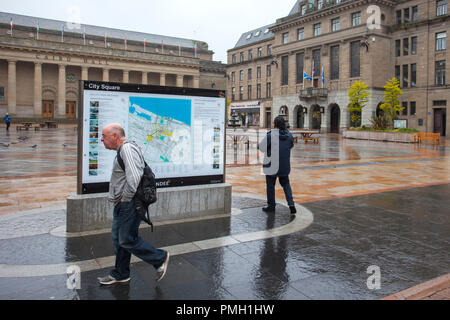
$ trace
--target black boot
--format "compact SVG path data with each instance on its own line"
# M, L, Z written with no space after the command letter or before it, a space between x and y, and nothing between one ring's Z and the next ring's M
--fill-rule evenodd
M264 207L261 209L265 212L269 212L267 213L271 212L269 213L275 212L275 208L274 207L266 206L268 207Z
M295 206L289 206L291 214L295 214L297 212Z

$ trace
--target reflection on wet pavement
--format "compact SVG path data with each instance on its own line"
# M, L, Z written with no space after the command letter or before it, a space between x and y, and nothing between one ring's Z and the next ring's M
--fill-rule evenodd
M55 236L49 233L56 225L65 223L64 199L75 190L76 156L76 133L70 125L50 132L28 132L29 140L0 148L0 160L3 171L0 178L0 229L3 235L0 239L0 299L184 299L189 300L214 299L378 299L450 272L450 218L448 211L450 204L450 171L447 140L439 147L350 140L341 140L337 135L322 135L318 145L298 143L293 151L291 179L295 200L315 215L313 223L304 229L281 235L191 251L179 252L172 257L166 277L157 285L154 279L154 269L145 263L137 261L132 266L131 284L106 287L97 285L97 277L109 273L109 267L97 267L81 274L81 290L67 289L68 274L30 277L2 277L9 265L51 265L93 260L101 264L104 258L114 255L109 232L67 238ZM227 153L226 181L233 184L233 208L242 210L241 214L225 218L157 226L154 233L144 227L139 233L154 245L167 247L284 227L292 222L281 188L277 186L278 205L276 214L265 214L261 209L265 204L265 185L254 143L250 145L246 160L244 145L236 158L244 163L233 165L234 154L231 146ZM381 289L371 291L367 286L367 268L374 265L381 268ZM12 131L8 141L18 141L19 134ZM54 207L53 209L22 212L29 209ZM20 231L33 224L32 232Z

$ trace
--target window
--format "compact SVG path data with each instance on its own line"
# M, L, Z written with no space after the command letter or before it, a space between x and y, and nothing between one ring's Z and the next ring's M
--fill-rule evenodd
M408 102L402 102L402 106L403 110L402 111L402 115L407 116L408 114Z
M267 48L267 55L272 55L272 45L268 45Z
M415 101L411 101L410 104L410 115L416 115L416 103Z
M395 55L396 57L400 56L401 52L401 40L399 39L400 40L396 40L395 43Z
M233 64L236 63L236 54L233 54L232 57L232 62Z
M353 13L352 16L352 26L356 26L361 24L361 12L356 12L358 13Z
M301 8L301 15L305 15L306 11L306 5L302 5Z
M247 99L250 100L252 99L252 86L250 85L248 85L248 89L247 91L248 95Z
M404 56L408 55L409 51L409 38L405 38L404 40L403 38L403 54Z
M243 100L244 89L243 86L240 86L239 100Z
M252 49L249 49L248 52L248 60L252 60L253 56L252 53Z
M318 8L319 10L323 8L323 0L318 0Z
M3 100L4 98L4 87L0 87L0 99Z
M269 65L271 64L267 65L266 72L266 77L271 77L271 65Z
M271 96L271 83L269 82L267 83L266 84L266 98L270 98Z
M321 76L321 54L320 49L318 49L312 51L313 65L314 66L313 75L315 77Z
M261 84L257 84L257 99L261 99Z
M437 3L437 16L446 15L447 13L447 1L445 0L438 0Z
M296 60L297 78L296 83L303 83L304 62L304 55L303 53L299 53L297 54L296 55Z
M330 49L330 70L330 79L333 80L339 79L339 46L332 46Z
M417 37L412 37L411 40L411 54L413 55L417 54Z
M257 53L258 57L262 57L262 47L260 47L257 49Z
M314 36L319 36L321 33L321 23L316 23L318 24L314 24L313 27L313 32Z
M408 65L404 65L402 66L403 70L403 79L402 86L406 88L407 87L408 87L409 80L408 77Z
M402 12L401 10L397 10L396 13L396 20L397 24L401 24L402 22Z
M242 70L240 70L240 81L243 81L244 79L244 71Z
M281 60L281 85L288 85L288 56L283 56Z
M232 81L234 84L235 80L235 72L232 72L231 75Z
M359 77L360 75L360 41L354 41L356 42L351 42L351 69L350 76L353 77Z
M445 85L445 73L446 61L444 60L440 61L436 61L435 64L435 84L438 85Z
M236 89L235 87L232 87L232 101L236 100L235 99Z
M244 60L244 53L242 52L240 52L240 62L243 62Z
M401 66L397 65L395 67L395 79L396 77L399 82L400 80L400 67Z
M249 33L246 38L248 40L252 37L252 33Z
M261 32L259 29L255 34L255 37L259 37L259 36Z
M331 20L332 27L332 31L336 31L340 30L340 18L338 17L339 18L335 18Z
M418 20L418 8L417 6L413 6L412 9L412 22L414 22Z
M404 8L404 23L409 23L410 21L410 8L408 7L409 8Z
M433 100L433 106L445 106L447 105L447 101L445 100Z
M261 68L259 65L257 68L257 78L260 79L261 77Z
M411 87L416 87L416 79L417 65L415 64L411 64Z
M250 69L252 68L248 69L248 80L252 80L252 69Z
M299 40L303 40L304 38L304 28L301 28L297 30L298 37L296 38Z
M282 36L282 44L287 44L289 41L289 33L287 32L288 33L283 33Z
M441 33L436 33L436 51L445 50L446 48L446 32L439 32Z

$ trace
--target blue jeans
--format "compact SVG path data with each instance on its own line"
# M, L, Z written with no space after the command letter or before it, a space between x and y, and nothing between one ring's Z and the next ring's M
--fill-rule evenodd
M275 198L275 186L277 177L276 176L272 176L266 175L266 189L268 206L273 209L274 209L276 205ZM291 188L289 178L288 176L281 176L279 177L278 178L280 183L283 188L285 194L286 200L289 206L294 206L295 204L294 202Z
M116 258L115 267L109 274L117 280L127 279L130 275L130 267L131 253L142 260L154 266L155 270L163 264L167 256L167 252L161 249L157 249L138 236L138 231L141 220L137 214L133 201L129 202L121 202L115 206L113 214L112 235L113 246Z

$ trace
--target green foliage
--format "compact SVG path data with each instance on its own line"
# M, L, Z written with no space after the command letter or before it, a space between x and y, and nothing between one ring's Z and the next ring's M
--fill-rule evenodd
M401 107L399 98L403 93L399 86L399 81L394 77L386 83L385 87L384 98L385 102L379 108L385 112L383 113L389 117L390 124L392 128L394 118L395 120L398 113L402 111L405 108Z
M351 119L352 123L357 124L361 124L361 113L363 109L367 103L369 99L370 93L367 89L368 86L361 81L357 81L353 83L348 92L349 101L350 101L349 105L347 109L351 114Z
M382 130L387 128L389 123L388 119L384 115L381 115L377 116L373 116L370 121L372 128L376 130Z

